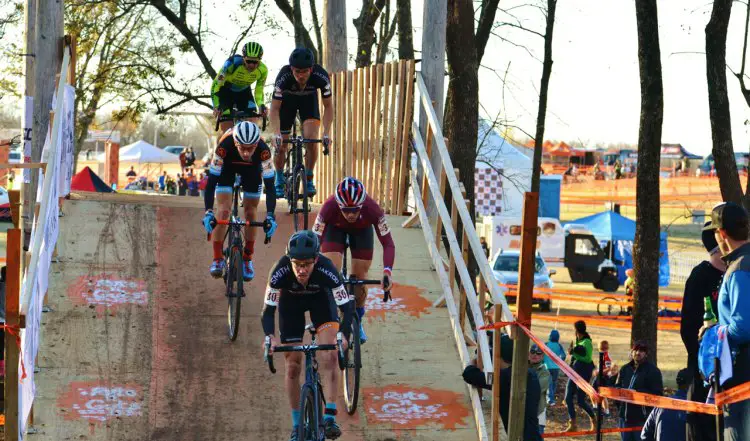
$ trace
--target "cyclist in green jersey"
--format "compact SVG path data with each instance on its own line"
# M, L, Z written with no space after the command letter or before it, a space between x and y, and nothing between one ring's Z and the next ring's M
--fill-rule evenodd
M266 114L263 91L268 72L266 65L261 61L263 54L263 49L261 45L255 42L249 42L243 46L242 55L235 54L228 58L218 73L212 84L211 95L214 111L214 118L221 114L228 115L233 107L242 112L255 112L262 115ZM233 121L229 120L221 123L220 128L223 133L233 125ZM259 125L258 119L254 118L250 120ZM254 96L251 87L255 82Z

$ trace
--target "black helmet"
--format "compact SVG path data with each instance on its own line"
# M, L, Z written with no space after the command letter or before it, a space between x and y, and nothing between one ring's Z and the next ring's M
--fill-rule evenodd
M289 240L286 254L292 259L299 259L299 260L315 258L318 254L320 246L318 236L310 230L302 230L294 233Z
M315 62L315 58L313 53L310 49L301 47L295 49L291 54L289 58L289 65L296 68L302 69L307 68L311 68Z

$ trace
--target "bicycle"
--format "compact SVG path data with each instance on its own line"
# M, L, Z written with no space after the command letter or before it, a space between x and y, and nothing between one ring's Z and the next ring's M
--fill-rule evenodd
M293 136L281 142L285 144L291 144L292 147L287 153L283 175L287 201L289 206L289 213L293 215L294 226L294 230L298 231L300 226L299 215L301 214L303 218L303 229L308 230L309 197L307 191L307 175L303 160L303 155L302 151L304 144L310 144L323 143L323 155L329 155L328 145L320 139L307 139L300 136ZM298 208L298 203L302 200L302 208Z
M271 223L267 219L261 222L249 221L242 220L238 215L239 197L241 190L241 180L240 175L236 173L233 188L233 199L231 217L227 220L216 220L215 225L229 225L223 241L229 245L224 249L224 255L227 265L223 276L226 287L226 295L228 299L228 307L227 318L228 334L230 341L236 340L239 328L241 305L241 300L244 296L243 263L242 251L244 244L242 228L246 226L255 227L262 227L266 233L271 229ZM270 238L266 237L264 243L269 244Z
M632 307L627 303L632 300L632 296L628 299L617 298L612 296L607 296L600 299L597 305L597 313L601 316L627 316L631 315Z
M357 408L360 387L361 355L360 326L360 320L358 314L355 313L352 322L352 328L347 351L345 351L344 362L345 366L344 370L343 381L344 395L347 413L352 416ZM378 285L382 282L378 280L357 279L355 275L352 274L344 278L343 283L350 297L354 297L353 286L371 285ZM346 276L347 270L347 251L349 247L349 243L347 238L343 255L342 274ZM390 299L390 290L384 293L384 303ZM350 358L350 352L354 356Z
M221 112L228 109L223 109L219 108L220 114L216 118L215 131L218 131L221 122L232 121L234 126L241 121L256 118L262 118L262 131L266 130L267 121L267 117L256 112L249 112L232 109L229 109L230 111L229 115L223 115Z
M343 337L341 332L337 332L337 344L316 344L316 329L309 323L305 329L310 332L312 339L311 344L307 345L283 346L273 346L273 352L305 352L305 381L301 389L301 398L299 407L301 418L297 431L298 441L324 441L323 420L322 410L325 406L326 402L318 370L318 364L314 354L318 351L325 350L336 350L338 353L339 367L343 369ZM270 352L271 346L270 337L266 337L264 359L267 363L271 372L276 373L273 361L273 356Z

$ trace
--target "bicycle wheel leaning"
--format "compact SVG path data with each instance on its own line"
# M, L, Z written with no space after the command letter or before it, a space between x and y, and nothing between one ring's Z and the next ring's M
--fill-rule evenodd
M300 412L300 422L297 431L297 435L298 441L320 441L320 435L319 418L318 411L315 407L315 398L313 388L308 384L304 384L301 391Z
M352 416L355 413L357 408L360 384L361 355L360 338L360 329L359 320L355 313L352 323L352 330L349 343L349 348L347 352L346 368L343 377L344 395L347 413Z
M236 340L238 334L241 308L241 299L243 295L244 282L242 269L243 261L241 251L236 246L232 248L226 273L228 305L227 318L228 334L231 341Z
M613 304L619 300L613 297L605 297L599 300L604 303L597 304L597 311L599 315L604 316L616 316L622 314L622 306L618 304Z

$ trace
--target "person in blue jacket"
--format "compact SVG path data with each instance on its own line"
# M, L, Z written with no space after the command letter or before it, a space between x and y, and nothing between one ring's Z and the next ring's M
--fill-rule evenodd
M641 441L686 441L686 433L687 415L685 411L658 408L654 408L647 419L641 432ZM687 396L688 388L692 375L690 369L682 369L677 374L677 380L678 389L672 398L686 400Z
M549 386L547 396L547 403L550 407L555 405L555 396L557 381L559 376L560 368L552 360L549 356L545 355L544 362L550 374ZM564 361L566 358L566 352L562 345L559 343L560 335L557 330L553 329L549 335L549 339L546 343L547 347L553 351L556 355Z

